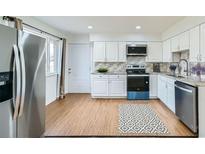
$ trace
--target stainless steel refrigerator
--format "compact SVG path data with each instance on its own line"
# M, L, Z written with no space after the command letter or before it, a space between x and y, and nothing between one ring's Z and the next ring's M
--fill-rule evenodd
M43 135L45 128L45 62L45 39L38 36L34 35L9 27L0 24L0 138L5 137L40 137Z

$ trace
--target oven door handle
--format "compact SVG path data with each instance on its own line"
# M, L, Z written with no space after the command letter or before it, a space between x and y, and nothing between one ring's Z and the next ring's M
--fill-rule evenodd
M139 77L137 76L141 77L145 76L149 76L149 75L137 74L139 75L133 74L129 74L126 76L130 77L128 76L132 77L136 77L134 76Z

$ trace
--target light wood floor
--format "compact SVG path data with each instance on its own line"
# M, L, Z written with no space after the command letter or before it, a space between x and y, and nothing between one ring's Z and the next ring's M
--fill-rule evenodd
M119 132L118 127L118 122L119 118L118 107L119 104L134 104L147 103L147 101L129 101L125 99L92 99L89 94L68 94L64 100L60 101L56 101L48 105L46 111L46 129L45 136L138 136L138 134L123 134ZM182 124L172 112L162 103L158 100L149 100L148 102L152 107L159 117L164 123L167 126L171 136L194 136L186 126Z

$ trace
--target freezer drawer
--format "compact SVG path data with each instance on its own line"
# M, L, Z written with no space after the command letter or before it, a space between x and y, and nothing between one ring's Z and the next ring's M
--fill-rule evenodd
M175 84L175 102L176 114L183 123L188 127L195 133L197 133L198 128L197 119L197 88L183 83L182 82L176 81Z

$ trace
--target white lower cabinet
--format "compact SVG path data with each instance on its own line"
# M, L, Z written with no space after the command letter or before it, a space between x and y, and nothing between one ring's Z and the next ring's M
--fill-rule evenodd
M158 83L158 75L151 74L150 77L149 87L150 89L150 98L157 98L157 95L158 91L157 93Z
M166 82L165 78L159 75L158 78L158 98L163 102L167 101L166 100L167 91L166 88Z
M91 93L92 97L126 97L126 75L92 75L91 80L92 85L91 88Z
M92 82L90 83L92 83L91 88L92 86L91 93L92 91L92 95L97 96L107 96L108 94L108 76L106 75L92 75L92 80L91 78Z
M167 99L165 104L167 105L169 109L171 109L175 114L175 90L174 83L167 83Z
M121 79L117 80L110 80L109 83L109 96L126 96L126 82L124 80L120 80Z
M158 75L158 98L171 110L175 113L175 89L174 84L175 80L165 76Z

